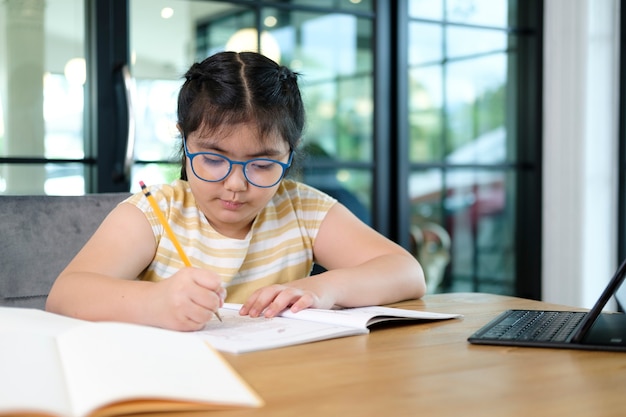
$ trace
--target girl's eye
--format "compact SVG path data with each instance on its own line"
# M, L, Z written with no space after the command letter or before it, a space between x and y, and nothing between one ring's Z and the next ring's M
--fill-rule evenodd
M223 158L215 155L202 155L203 160L203 164L204 163L208 165L216 166L227 163L225 162L227 161Z
M254 160L250 162L250 166L252 169L259 170L271 170L276 164L272 162L268 161L260 160Z

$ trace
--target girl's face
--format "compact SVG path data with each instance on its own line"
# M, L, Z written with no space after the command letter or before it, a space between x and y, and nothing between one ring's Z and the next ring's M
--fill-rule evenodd
M190 159L186 158L186 171L189 184L199 207L215 230L225 236L240 239L245 238L255 218L275 194L280 182L271 188L260 188L249 183L244 176L242 165L233 164L230 174L223 181L213 182L203 181L196 176L191 167ZM189 134L186 139L187 148L190 154L201 152L210 152L222 155L234 161L245 161L255 158L269 158L286 163L289 158L290 149L286 141L279 137L269 137L263 141L259 140L255 127L247 124L239 124L217 137L204 137L201 129Z

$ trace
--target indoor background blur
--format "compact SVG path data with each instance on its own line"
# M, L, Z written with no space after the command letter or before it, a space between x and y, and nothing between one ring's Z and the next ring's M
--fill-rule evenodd
M7 0L0 2L0 194L43 194L64 195L137 190L139 179L149 183L169 182L177 177L176 95L187 67L220 50L257 50L299 73L308 119L302 149L307 155L296 177L337 197L367 223L412 251L424 266L430 292L480 291L583 304L596 299L623 249L624 234L619 207L618 162L618 96L619 0L560 0L286 0L282 1L120 0ZM592 256L575 262L574 288L560 301L563 277L545 277L593 246ZM587 278L592 262L601 262L599 277ZM569 211L569 222L550 222L552 215ZM601 152L593 144L608 144ZM581 152L566 153L572 145ZM571 242L585 242L572 249Z

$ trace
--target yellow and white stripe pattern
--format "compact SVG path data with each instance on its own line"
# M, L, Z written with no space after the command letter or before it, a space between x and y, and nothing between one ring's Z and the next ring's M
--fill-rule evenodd
M258 288L272 284L289 282L309 275L313 261L313 244L320 226L329 209L336 203L335 199L307 185L289 180L283 180L273 198L257 217L245 239L234 239L223 236L214 230L197 206L187 181L178 180L170 184L149 187L160 208L194 267L209 269L219 274L228 292L227 302L243 303L252 292ZM138 207L146 216L154 232L157 248L154 260L140 276L140 280L159 281L169 277L185 265L143 193L137 193L125 201Z

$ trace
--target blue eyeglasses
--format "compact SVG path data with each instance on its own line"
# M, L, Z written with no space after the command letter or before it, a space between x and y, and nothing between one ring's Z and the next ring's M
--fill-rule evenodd
M241 165L247 182L257 187L264 188L269 188L278 184L291 164L293 159L293 151L291 151L287 163L267 158L257 158L244 161L238 161L232 160L222 155L210 152L206 152L190 153L187 147L186 138L183 138L185 153L190 162L191 168L195 176L200 179L207 182L220 182L229 176L232 171L233 165Z

